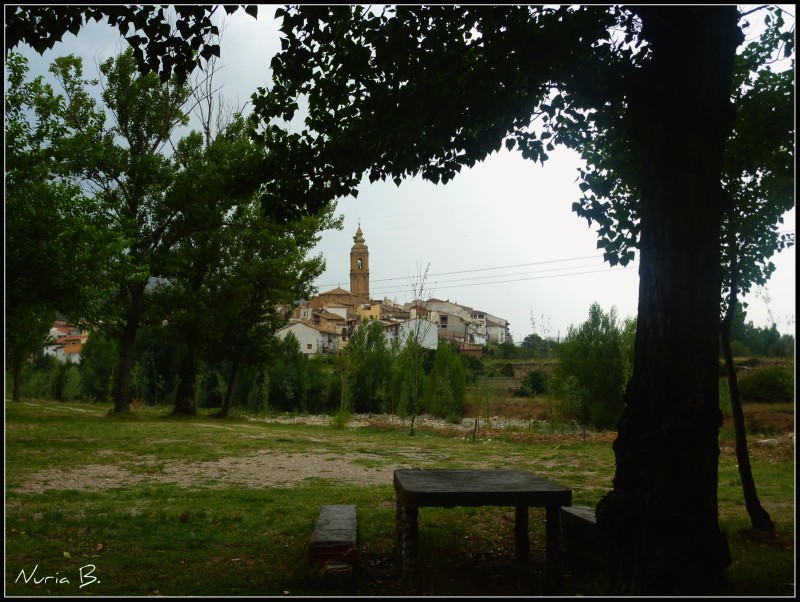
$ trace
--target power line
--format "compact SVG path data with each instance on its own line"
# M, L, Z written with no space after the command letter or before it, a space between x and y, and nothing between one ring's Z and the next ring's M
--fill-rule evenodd
M555 263L559 263L589 259L597 259L601 256L594 255L592 256L587 256L574 258L542 261L520 264L482 268L438 273L434 274L429 274L428 277L432 277L457 274L486 271L524 267L536 265L541 265ZM409 276L397 277L371 280L372 283L393 281L400 280L408 280ZM340 282L335 284L320 284L316 286L321 289L331 286L339 286Z
M598 270L577 272L543 276L539 276L528 278L524 278L478 283L462 284L450 285L442 287L435 287L436 283L432 283L432 290L456 288L479 286L485 286L497 284L535 280L568 276L602 273L604 271ZM398 289L381 289L374 291L374 293L384 295L389 293L412 292L412 288L405 287ZM613 270L618 271L626 270L633 266L633 264Z

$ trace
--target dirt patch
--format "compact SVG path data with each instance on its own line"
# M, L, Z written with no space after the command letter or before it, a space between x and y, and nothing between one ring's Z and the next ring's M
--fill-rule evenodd
M393 467L367 467L352 463L352 459L359 458L360 454L355 454L348 460L316 455L294 454L279 454L264 452L250 456L222 458L212 462L173 462L165 464L158 473L149 473L130 470L122 466L93 464L65 470L59 469L47 469L31 474L20 488L21 492L42 492L49 489L65 489L98 490L126 486L143 482L156 483L172 483L187 487L222 487L232 484L258 488L291 486L308 478L322 478L342 480L362 485L377 484L391 482ZM150 464L146 461L138 466Z
M747 404L743 409L746 427L749 432L757 432L767 434L778 434L793 433L795 429L795 422L794 413L777 411L768 404ZM733 428L733 418L726 415L723 425Z

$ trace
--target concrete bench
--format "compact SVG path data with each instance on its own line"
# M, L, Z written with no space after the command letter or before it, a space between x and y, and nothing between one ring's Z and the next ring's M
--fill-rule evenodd
M323 505L320 509L320 513L309 543L309 557L312 563L320 565L323 576L338 580L346 581L352 578L353 568L357 559L357 509L355 505Z
M597 561L601 560L605 554L606 546L599 532L596 521L595 508L588 506L563 506L561 510L561 535L563 550L567 559Z

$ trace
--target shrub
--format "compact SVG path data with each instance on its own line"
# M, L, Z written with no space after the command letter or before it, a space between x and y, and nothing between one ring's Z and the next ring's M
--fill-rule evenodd
M740 379L739 384L740 397L745 401L767 403L792 402L794 398L794 384L792 371L786 367L778 366L771 366L759 370L752 374Z
M537 369L526 374L521 384L520 391L522 395L532 397L538 394L542 394L547 391L549 375L545 371Z
M737 340L733 340L730 345L731 347L731 352L733 357L745 357L751 355L751 351L741 342Z

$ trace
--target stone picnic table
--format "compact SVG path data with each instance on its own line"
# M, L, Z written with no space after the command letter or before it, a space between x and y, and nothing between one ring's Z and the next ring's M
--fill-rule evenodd
M401 548L404 575L412 584L416 576L419 533L418 528L418 509L422 507L465 507L492 506L515 507L515 559L520 562L527 562L529 557L528 512L529 507L544 507L546 522L546 557L548 577L558 582L560 571L560 507L572 505L572 490L524 470L488 469L400 469L394 471L394 487L396 494L396 535Z

